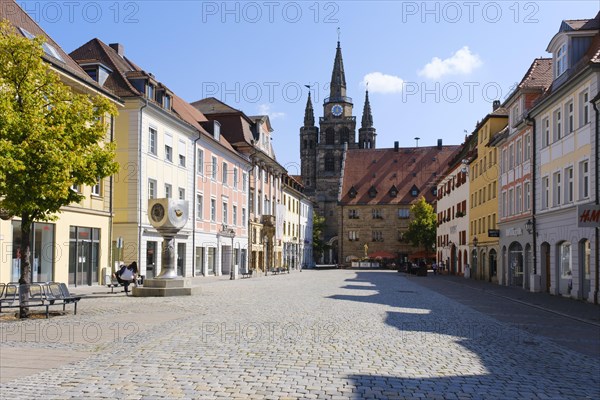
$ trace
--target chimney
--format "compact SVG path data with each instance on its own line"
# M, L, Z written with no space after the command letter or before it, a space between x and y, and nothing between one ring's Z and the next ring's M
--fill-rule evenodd
M394 143L394 151L397 152L398 152L399 148L399 143L400 142L396 141Z
M494 100L493 103L493 111L497 110L500 107L500 103L501 104L499 100Z
M442 150L442 139L438 139L437 142L437 146L438 150Z
M108 45L110 47L117 52L118 55L122 57L124 56L124 45L123 45L119 43L113 43Z

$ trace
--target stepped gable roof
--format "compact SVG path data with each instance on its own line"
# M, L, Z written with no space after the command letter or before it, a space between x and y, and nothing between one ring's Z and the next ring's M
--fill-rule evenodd
M404 205L409 206L423 196L429 203L435 199L434 191L437 177L447 169L448 163L462 147L454 144L440 147L435 146L429 147L411 147L395 149L347 149L342 176L341 192L339 197L341 205ZM416 186L419 195L413 196L411 191Z

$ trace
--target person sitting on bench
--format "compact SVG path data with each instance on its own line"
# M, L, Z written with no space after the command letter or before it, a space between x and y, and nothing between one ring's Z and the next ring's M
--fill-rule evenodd
M124 286L125 293L128 294L129 292L129 285L136 282L137 278L137 264L134 260L129 266L122 265L120 269L116 273L116 278L119 283Z

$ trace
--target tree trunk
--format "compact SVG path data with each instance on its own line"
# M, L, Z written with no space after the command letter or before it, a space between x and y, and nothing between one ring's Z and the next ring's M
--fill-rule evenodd
M21 274L19 280L20 287L19 292L20 299L19 303L20 305L19 318L27 318L29 314L28 301L30 297L31 272L30 255L30 237L32 222L29 215L23 214L21 217Z

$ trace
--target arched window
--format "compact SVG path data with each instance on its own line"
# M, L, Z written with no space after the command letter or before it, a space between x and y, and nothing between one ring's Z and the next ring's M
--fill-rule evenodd
M335 159L333 155L334 154L327 154L325 157L325 171L335 171Z
M346 127L342 127L340 131L340 143L342 144L346 143L350 143L350 139L349 141L350 135L350 130Z
M331 128L327 128L326 133L325 141L326 141L325 145L331 145L335 144L335 133L334 129L330 127Z

